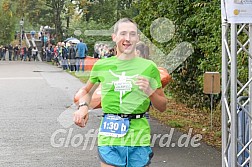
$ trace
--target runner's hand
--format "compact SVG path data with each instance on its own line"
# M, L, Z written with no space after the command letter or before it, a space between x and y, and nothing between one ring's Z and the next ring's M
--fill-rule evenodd
M138 79L135 84L139 86L139 89L143 91L146 95L150 96L154 91L150 86L149 80L143 77L139 76Z
M88 108L87 106L83 106L79 108L79 111L78 109L75 113L74 111L73 120L77 126L81 127L85 127L87 123L89 116L88 112Z

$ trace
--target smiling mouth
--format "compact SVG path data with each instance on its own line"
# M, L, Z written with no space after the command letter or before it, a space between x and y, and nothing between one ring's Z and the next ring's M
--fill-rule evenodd
M123 45L126 49L132 46L131 44L123 44Z

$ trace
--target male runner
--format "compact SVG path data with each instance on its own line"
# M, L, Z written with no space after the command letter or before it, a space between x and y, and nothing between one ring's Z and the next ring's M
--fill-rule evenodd
M159 72L156 66L152 61L141 58L135 54L136 44L139 40L139 37L137 25L131 20L127 18L122 18L114 25L114 32L112 36L113 41L116 42L117 50L117 56L97 61L92 70L84 92L85 95L79 100L79 108L74 114L74 120L75 124L81 127L85 127L89 118L88 107L93 93L100 83L102 86L102 95L101 100L104 117L102 118L98 138L98 151L101 162L101 167L141 167L148 166L153 155L150 145L150 126L145 116L145 112L148 108L151 100L152 105L161 112L166 110L167 100L161 87L160 76Z

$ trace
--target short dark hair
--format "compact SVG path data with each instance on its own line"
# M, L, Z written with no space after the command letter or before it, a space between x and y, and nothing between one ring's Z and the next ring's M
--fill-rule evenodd
M140 51L139 52L139 56L146 59L149 59L149 47L145 44L142 42L140 42L136 44L136 50Z
M114 26L114 33L117 33L118 31L118 27L120 23L124 23L129 22L133 23L137 28L137 32L138 30L138 24L137 26L136 21L135 23L132 19L128 18L122 18L116 22Z

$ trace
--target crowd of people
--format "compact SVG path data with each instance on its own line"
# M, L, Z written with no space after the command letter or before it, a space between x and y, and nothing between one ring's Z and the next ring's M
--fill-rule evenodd
M113 46L113 48L109 47L109 45L101 43L99 44L95 44L94 49L94 58L107 58L112 56L115 55L114 50L115 50Z
M58 66L63 68L63 70L75 71L79 72L80 70L84 72L85 60L84 62L85 59L88 55L88 49L87 44L83 42L83 38L82 40L81 38L79 43L73 43L71 40L63 42L59 42L55 45L50 43L50 41L47 41L42 49L42 59L45 61L51 61ZM106 44L101 43L99 44L95 44L94 47L93 55L90 56L96 58L100 59L107 58L111 57L115 55L115 49Z
M48 61L53 61L54 64L63 68L63 70L77 71L78 73L81 69L84 73L84 60L86 57L88 53L88 48L86 44L84 43L82 39L80 39L80 42L76 44L70 41L68 42L58 42L57 45L50 44L46 45L42 48L43 50L43 60Z
M78 71L84 71L84 60L87 56L88 52L88 48L81 38L79 43L74 43L71 41L59 42L55 44L48 35L52 36L48 33L41 33L41 31L37 34L43 34L37 37L42 41L42 48L41 52L37 47L30 46L30 47L25 46L17 45L13 47L11 44L4 46L0 46L0 60L4 61L7 59L10 61L19 61L17 60L26 61L38 61L39 51L42 61L52 62L58 66L63 68L63 70ZM101 44L95 44L93 54L92 56L99 59L111 57L111 56L115 55L114 48L109 47L107 44ZM35 31L32 31L31 38L35 39Z
M0 49L0 60L5 61L7 58L10 61L19 61L17 60L26 61L31 61L33 59L35 61L39 60L38 59L38 51L37 47L31 47L33 46L27 47L25 46L21 47L21 45L16 45L14 48L10 43L9 45L3 46L1 44Z
M84 70L84 60L88 53L88 48L81 38L79 43L73 43L70 41L63 42L59 42L55 45L54 37L52 41L51 38L52 34L48 33L44 33L42 28L38 33L38 37L42 42L41 59L48 62L52 61L58 66L63 68L63 70L77 71ZM25 61L38 61L38 54L39 50L36 46L32 46L28 47L19 45L14 46L10 45L0 46L0 60L18 61L18 60ZM98 43L94 45L93 55L92 56L99 59L108 58L116 55L116 46L112 47L105 43ZM139 43L137 47L138 52L139 56L144 55L144 53L139 51L145 49L144 47L146 47L143 43ZM35 39L35 31L30 31L31 38ZM145 58L149 59L146 56Z
M80 43L76 44L71 42L58 42L57 45L51 44L50 45L49 40L46 45L42 47L42 60L47 62L53 61L56 65L61 67L65 70L74 71L80 71L80 69L84 72L84 60L86 57L88 52L88 48L81 38ZM13 47L11 44L4 46L0 46L0 60L18 61L18 60L25 61L38 61L38 51L37 47L29 47L17 45ZM114 47L110 47L106 44L100 43L94 45L94 50L93 57L99 59L108 58L116 55ZM143 42L139 42L136 49L137 53L140 57L147 58L148 60L148 56L143 55L148 55L146 47L147 47Z

